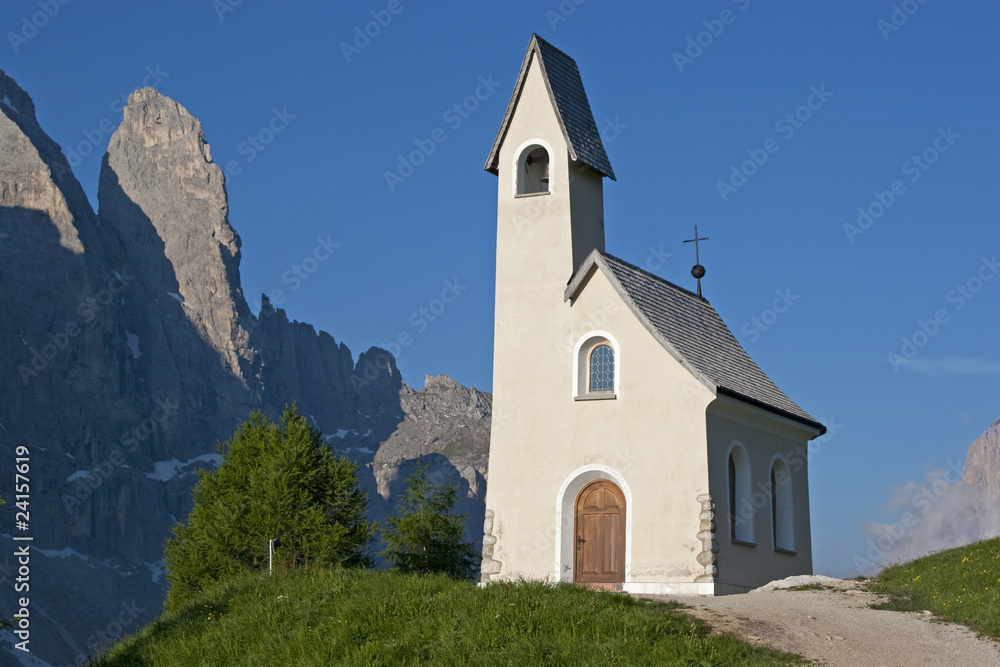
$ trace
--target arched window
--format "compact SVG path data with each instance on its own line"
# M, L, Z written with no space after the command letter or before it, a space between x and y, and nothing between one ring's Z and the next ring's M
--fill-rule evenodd
M734 541L753 544L755 540L754 519L755 509L752 502L751 493L751 477L748 457L741 445L734 445L728 458L728 485L730 538Z
M516 195L540 194L549 192L549 155L544 147L535 144L527 147L522 151L518 160Z
M776 550L794 551L794 512L792 498L792 480L785 462L779 458L773 462L770 474L770 487L773 534L773 545Z
M590 351L588 391L593 392L614 392L615 361L613 348L605 341L593 346Z
M608 332L595 330L586 334L579 339L575 346L573 366L573 395L576 400L613 399L617 398L620 385L620 349L616 339Z

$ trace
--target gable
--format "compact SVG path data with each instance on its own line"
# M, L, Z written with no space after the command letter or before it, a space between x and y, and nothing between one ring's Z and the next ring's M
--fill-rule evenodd
M714 309L707 300L637 267L608 254L594 251L581 266L565 291L564 299L574 299L592 271L599 270L603 272L633 312L670 353L691 373L717 394L724 394L789 418L825 433L825 428L783 393L752 360Z
M510 101L484 169L498 175L500 151L519 101L529 69L534 62L539 68L572 160L582 162L600 174L616 180L598 131L575 60L534 34L526 52Z

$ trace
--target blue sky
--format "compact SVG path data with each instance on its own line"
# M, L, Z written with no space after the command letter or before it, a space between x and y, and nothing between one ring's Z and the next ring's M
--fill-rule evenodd
M810 479L816 569L853 576L852 558L866 550L862 529L867 520L893 521L901 509L884 507L893 487L964 458L968 444L1000 415L999 278L992 258L1000 254L1000 97L1000 6L991 2L775 2L715 0L701 3L454 2L278 3L249 0L149 3L6 0L0 7L0 66L33 96L42 125L67 152L94 207L101 156L129 91L146 83L174 98L201 120L215 160L229 172L230 220L243 239L242 285L255 310L262 292L273 293L291 318L312 323L358 352L402 338L412 342L395 350L405 382L420 388L425 374L444 374L481 389L491 389L496 181L483 168L532 31L576 58L618 182L605 183L607 250L683 286L692 287L693 225L711 239L702 245L703 291L757 363L799 404L835 429L812 458ZM421 316L448 285L457 282L461 296L431 319ZM322 244L339 244L325 261L310 259ZM399 162L424 147L411 174ZM893 365L889 353L913 358ZM387 184L386 172L406 177Z

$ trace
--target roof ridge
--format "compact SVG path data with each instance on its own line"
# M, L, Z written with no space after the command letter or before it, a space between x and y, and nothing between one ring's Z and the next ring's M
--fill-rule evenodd
M607 253L595 251L597 263L605 267L613 284L617 283L622 289L616 289L654 335L667 342L665 346L670 353L715 393L722 393L759 406L825 432L825 427L787 396L764 372L749 354L723 319L707 300L644 269Z
M681 291L709 305L711 305L708 299L659 276L649 271L609 253L601 251L599 251L601 255L605 257L621 263L632 269L636 270L649 277L668 286Z
M519 101L532 60L536 60L554 113L563 135L572 161L586 165L602 176L616 180L584 87L578 65L573 58L533 32L524 56L512 94L485 166L485 170L495 174L499 174L499 157L500 145L504 142L515 108Z
M540 36L536 33L532 32L532 39L545 45L557 52L561 54L576 64L574 59L565 52L551 44L551 43ZM529 49L531 44L529 43Z

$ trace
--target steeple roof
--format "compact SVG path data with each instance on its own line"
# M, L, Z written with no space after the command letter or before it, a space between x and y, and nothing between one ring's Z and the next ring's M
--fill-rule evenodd
M722 319L706 299L611 255L594 250L577 270L565 291L565 299L574 298L595 267L603 272L631 310L669 353L714 393L728 395L824 432L826 428L785 395L763 372L740 345Z
M571 159L587 165L602 175L615 180L615 176L606 153L586 95L578 68L573 59L533 33L502 123L485 166L486 171L498 174L500 148L505 138L515 109L519 100L532 59L537 60L548 93L569 149Z

